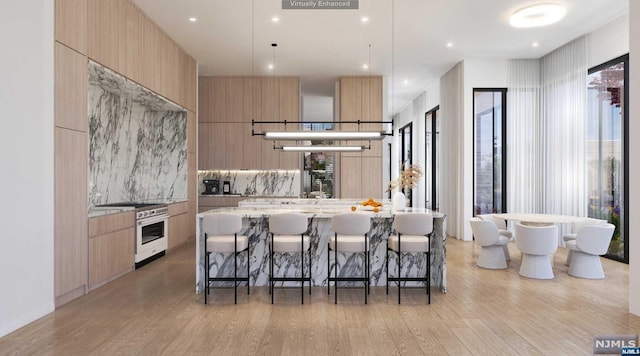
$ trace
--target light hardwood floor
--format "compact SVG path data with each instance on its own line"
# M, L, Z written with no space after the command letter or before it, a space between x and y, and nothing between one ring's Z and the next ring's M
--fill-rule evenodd
M372 288L369 304L364 306L361 289L340 289L339 304L335 306L324 288L315 288L311 298L305 297L305 305L299 305L299 289L276 289L276 304L271 306L267 288L254 288L248 297L244 288L239 288L238 305L233 305L233 289L212 290L210 305L203 305L202 296L194 293L194 244L190 243L171 252L166 256L76 300L35 322L0 339L0 355L61 354L115 354L300 355L385 354L430 355L513 355L587 355L592 354L593 336L603 334L636 334L640 332L640 318L628 313L628 265L603 259L606 280L584 280L569 276L563 262L567 251L561 247L555 256L554 267L555 279L547 281L527 279L519 276L520 253L511 243L512 260L507 270L484 270L475 265L478 249L473 242L463 242L449 238L448 243L448 294L433 291L431 305L426 304L424 289L403 290L403 304L398 306L394 287L386 296L383 287Z

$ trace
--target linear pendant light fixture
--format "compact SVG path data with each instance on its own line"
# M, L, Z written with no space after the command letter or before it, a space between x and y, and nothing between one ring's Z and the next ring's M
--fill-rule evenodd
M385 136L383 132L375 131L283 131L285 132L277 131L269 131L264 133L263 139L268 140L382 140Z
M321 145L313 145L309 146L274 146L275 149L277 149L288 152L361 152L368 148L361 146L343 146Z

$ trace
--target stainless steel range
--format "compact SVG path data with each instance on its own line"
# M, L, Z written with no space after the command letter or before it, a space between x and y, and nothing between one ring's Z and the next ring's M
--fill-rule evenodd
M168 224L168 208L166 204L158 204L131 202L118 203L102 205L100 206L121 207L136 207L136 234L135 265L136 269L160 257L164 256L167 248Z

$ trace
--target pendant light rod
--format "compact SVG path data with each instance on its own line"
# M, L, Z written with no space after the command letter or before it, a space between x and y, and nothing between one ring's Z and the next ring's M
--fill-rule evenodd
M265 132L262 139L269 140L328 140L382 140L385 136L384 132L376 131L297 131L286 131L282 132Z
M361 152L369 148L364 146L342 146L320 145L314 145L312 146L274 146L274 149L290 152Z

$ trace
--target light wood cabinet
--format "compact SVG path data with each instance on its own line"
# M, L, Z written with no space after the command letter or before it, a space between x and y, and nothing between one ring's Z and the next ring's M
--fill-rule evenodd
M87 282L87 213L86 209L87 189L86 179L87 175L87 133L55 127L55 159L54 163L55 185L55 201L54 224L55 228L54 249L54 269L56 306L61 305L85 293Z
M228 122L226 115L226 89L227 77L211 77L210 81L209 104L209 109L208 107L211 122L221 123L224 122Z
M137 82L141 82L142 78L140 58L140 44L144 15L132 4L127 0L120 0L120 16L121 24L119 27L119 46L118 50L119 58L119 69L120 73Z
M55 40L81 53L86 55L87 51L87 0L55 0Z
M135 228L128 228L126 229L117 231L106 234L93 237L89 239L89 289L92 290L105 284L133 270L134 270L135 240Z
M340 163L340 189L342 198L370 198L381 199L383 190L382 181L382 143L378 141L350 141L348 145L371 145L371 148L360 153L342 153ZM340 82L340 121L382 121L382 77L341 77ZM384 129L382 124L360 124L360 131L376 131ZM339 126L343 130L358 130L358 124L343 124Z
M159 31L153 22L144 15L141 20L140 60L141 70L141 84L150 89L155 90L158 86L158 73L159 67L157 61L157 52Z
M187 152L192 153L196 153L197 147L197 126L198 124L196 118L196 114L191 111L187 111Z
M55 89L54 93L55 99L54 105L55 109L54 113L55 123L56 127L62 127L72 129L79 131L86 132L88 124L87 113L87 60L85 56L59 43L55 43L55 62L54 81Z
M212 100L211 95L211 83L212 77L199 77L198 80L198 122L213 122L209 108L210 108Z
M89 273L89 290L99 287L119 277L124 274L133 270L135 266L134 260L135 252L135 211L129 211L127 212L100 216L89 219L89 265L88 269Z
M170 250L183 244L195 237L195 229L190 228L189 223L193 223L195 226L195 217L190 220L189 207L189 202L184 202L180 203L170 204L168 207L170 216L168 222L168 249ZM192 235L191 231L194 231Z
M119 10L121 2L117 0L106 1L102 0L88 0L88 34L87 53L90 58L103 65L119 72L119 56L118 51L119 45L120 23L120 16Z
M223 124L217 124L223 127L225 139L225 150L223 150L225 161L224 169L240 169L245 168L243 163L245 145L243 141L245 125L241 123L227 123Z

